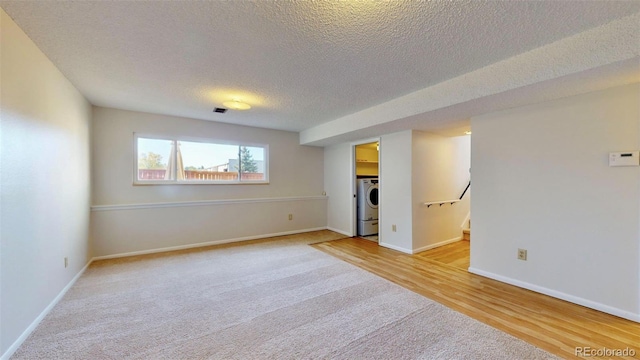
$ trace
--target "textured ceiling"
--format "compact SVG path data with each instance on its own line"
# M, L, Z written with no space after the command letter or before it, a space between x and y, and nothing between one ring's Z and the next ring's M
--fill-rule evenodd
M0 1L2 7L79 90L95 105L293 131L307 130L452 79L501 61L630 15L640 12L639 1L461 1L451 2L395 1L284 1L76 2ZM214 114L211 109L235 96L253 105L251 110ZM460 126L459 119L450 119L450 126Z

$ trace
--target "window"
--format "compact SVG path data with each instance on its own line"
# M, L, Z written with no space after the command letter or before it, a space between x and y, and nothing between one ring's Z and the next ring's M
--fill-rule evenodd
M197 139L176 139L134 135L136 158L134 184L192 184L199 183L203 184L236 183L268 183L268 145L234 144L211 140Z

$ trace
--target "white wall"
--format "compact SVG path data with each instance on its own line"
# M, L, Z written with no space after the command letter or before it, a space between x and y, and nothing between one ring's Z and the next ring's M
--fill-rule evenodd
M640 321L640 167L608 167L608 152L640 150L640 85L635 84L472 118L472 174L474 191L472 204L473 228L471 267L474 272L526 287L621 316ZM521 261L516 259L517 248L528 249L528 261Z
M327 225L329 229L339 232L348 236L355 236L353 229L354 218L353 211L354 202L352 186L353 167L352 150L352 145L345 143L324 148L324 188L328 197L327 204Z
M98 206L92 213L92 241L96 256L101 256L253 237L268 234L280 234L326 227L326 198L320 198L324 187L323 167L323 148L300 146L296 133L169 116L95 107L93 114L92 142L93 146L92 168L94 184L93 189L93 205ZM269 184L215 185L167 185L133 186L133 132L156 135L183 136L265 144L269 144ZM185 204L176 207L158 208L156 203L195 202L213 200L207 207L197 203ZM144 204L134 209L118 206L124 204ZM222 203L218 200L240 200ZM288 220L289 213L293 214L293 220ZM250 201L260 198L260 202Z
M1 139L0 240L1 244L0 267L1 280L0 311L0 354L10 355L21 341L20 337L82 269L89 260L88 238L90 195L89 150L90 105L83 97L11 19L0 8L1 40ZM64 256L69 258L69 266L64 268Z
M380 245L404 252L411 253L413 248L412 231L412 185L412 130L382 136L380 142L379 209L379 227ZM392 231L392 225L396 224L396 232Z
M421 204L427 202L458 199L469 182L470 152L470 136L446 137L419 131L413 131L412 145L413 233L413 252L418 252L462 239L461 225L469 212L470 204L470 193L466 194L462 201L454 204L436 205L428 207Z

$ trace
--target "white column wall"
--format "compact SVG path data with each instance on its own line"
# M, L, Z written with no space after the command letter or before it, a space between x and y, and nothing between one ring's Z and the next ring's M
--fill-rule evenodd
M412 130L382 136L380 140L380 168L379 185L380 189L379 196L379 231L380 245L411 254L413 247L412 204ZM397 226L395 231L391 230L393 225Z
M353 168L352 145L346 143L326 147L324 150L324 187L327 197L327 225L328 229L341 233L348 236L356 236L353 232L353 225L356 220L353 213L352 209L354 201L352 186Z

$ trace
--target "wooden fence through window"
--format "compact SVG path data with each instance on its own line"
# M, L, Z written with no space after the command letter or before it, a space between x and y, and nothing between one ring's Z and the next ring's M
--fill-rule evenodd
M204 181L238 181L238 172L218 172L198 170L185 170L185 180ZM165 180L166 169L138 169L138 180ZM242 173L242 180L264 180L264 173Z

